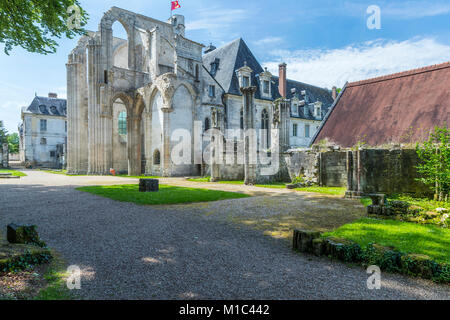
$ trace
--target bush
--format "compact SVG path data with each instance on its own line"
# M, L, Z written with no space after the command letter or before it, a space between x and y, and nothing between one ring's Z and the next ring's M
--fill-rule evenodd
M422 162L417 167L418 172L424 177L418 180L429 186L434 192L436 200L443 201L449 201L450 183L450 130L446 127L435 127L434 132L430 134L429 139L421 145L417 144L416 151Z

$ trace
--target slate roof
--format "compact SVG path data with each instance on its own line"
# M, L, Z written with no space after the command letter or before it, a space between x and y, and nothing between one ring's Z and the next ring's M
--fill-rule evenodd
M212 63L219 60L219 65L214 77L217 82L221 85L227 94L241 95L239 88L239 83L236 71L246 64L253 70L251 83L258 88L254 98L265 100L261 95L259 80L257 76L264 71L264 70L255 57L242 38L240 38L231 42L204 55L203 60L204 67L209 71ZM300 82L287 79L287 98L291 99L293 96L290 89L295 88L298 95L306 89L308 99L307 103L313 103L320 100L323 104L322 108L324 115L333 102L330 91L326 89L317 87ZM278 86L279 78L273 75L272 80L272 101L281 97L279 93ZM314 119L311 113L301 118Z
M58 116L62 116L67 117L67 102L65 99L42 97L36 96L28 107L24 107L23 110L24 113L30 113L39 115Z
M351 147L362 141L372 146L378 146L392 142L399 143L420 142L426 140L430 131L436 126L442 126L450 123L450 62L441 64L347 84L316 136L313 143L318 142L326 138L344 147Z

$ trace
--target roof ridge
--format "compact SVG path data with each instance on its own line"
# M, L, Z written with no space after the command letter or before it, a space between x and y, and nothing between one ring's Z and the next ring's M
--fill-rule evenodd
M450 68L450 61L448 62L442 63L415 69L400 72L363 80L349 83L347 87L353 87L368 84L385 81L397 79L399 78L411 76L423 73L435 71L447 68Z

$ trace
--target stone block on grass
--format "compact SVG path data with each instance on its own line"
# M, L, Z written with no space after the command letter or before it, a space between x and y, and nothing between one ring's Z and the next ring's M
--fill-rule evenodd
M140 179L139 182L139 192L158 192L159 190L159 180L155 179Z
M386 195L384 194L369 194L368 197L370 197L372 201L372 205L377 206L384 206L386 203Z
M367 207L367 213L370 215L383 215L383 207L378 205L371 205Z
M38 234L36 230L36 226L24 226L13 224L7 225L7 239L9 243L16 244L37 244L40 242Z

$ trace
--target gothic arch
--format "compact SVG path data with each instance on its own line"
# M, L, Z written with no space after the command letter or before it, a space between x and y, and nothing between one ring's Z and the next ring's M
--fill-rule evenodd
M134 28L135 18L131 15L129 15L117 8L113 8L103 15L99 25L99 29L101 34L101 42L104 46L105 53L107 56L107 63L109 67L114 66L113 37L113 32L112 27L115 22L119 22L125 30L127 34L128 54L128 69L134 69L135 60L133 55L134 49Z
M109 104L109 108L110 114L112 113L112 109L113 105L117 99L120 99L124 103L127 110L127 113L130 115L134 113L132 113L133 99L129 95L124 92L119 92L114 94L113 95Z
M171 104L172 106L173 98L178 89L180 89L180 87L185 87L191 96L192 102L194 105L197 96L197 92L195 90L193 86L186 82L182 82L176 86L171 97Z

